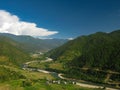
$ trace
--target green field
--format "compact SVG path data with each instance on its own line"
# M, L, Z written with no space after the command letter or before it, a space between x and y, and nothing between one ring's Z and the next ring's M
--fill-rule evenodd
M55 83L47 83L48 81L49 79L49 81L54 80L58 80L55 77L50 74L47 74L38 72L23 70L18 68L6 66L5 65L3 66L1 65L0 69L1 68L0 72L1 70L1 75L5 76L5 80L4 77L0 76L1 80L0 81L0 90L101 90L99 89L95 89L85 88L75 85L67 83L69 84L62 84L64 83L59 84ZM2 67L3 68L4 68L3 70L7 70L9 72L2 73ZM22 75L22 77L19 77L19 75ZM11 77L9 76L12 75Z
M30 81L28 83L28 80L26 85L23 85L23 80L13 80L6 83L6 82L0 84L0 90L103 90L101 89L95 89L85 88L74 85L68 85L60 84L62 85L54 84L46 84L46 81L44 79L40 79L42 80L35 81L31 83L29 83Z
M63 65L62 64L58 62L52 62L54 61L50 62L44 62L40 63L42 62L38 62L30 63L29 65L30 67L34 67L38 68L43 69L49 68L59 70L64 70Z

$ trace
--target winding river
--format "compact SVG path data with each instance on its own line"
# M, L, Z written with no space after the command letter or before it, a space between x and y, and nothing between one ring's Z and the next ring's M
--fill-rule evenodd
M36 71L49 74L55 74L61 79L68 80L72 80L69 78L63 77L63 74L62 73L58 73L45 70L41 69L32 68L28 67L30 63L44 62L49 62L54 61L50 58L45 59L47 60L37 61L39 60L26 62L25 65L24 63L22 69L25 70L32 71ZM76 85L78 85L82 87L93 88L103 88L102 84L101 86L99 85L87 84L89 83L76 82ZM104 90L120 90L118 89L112 88L110 87L106 87L106 89ZM75 79L74 78L74 80L75 80Z

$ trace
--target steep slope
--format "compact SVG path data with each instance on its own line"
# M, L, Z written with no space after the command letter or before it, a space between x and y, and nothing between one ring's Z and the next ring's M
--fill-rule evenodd
M72 60L72 64L74 63L81 62L83 63L78 63L78 65L76 66L80 67L93 68L93 67L95 68L107 70L120 71L120 38L119 40L120 36L120 32L118 30L117 32L113 32L108 34L102 33L98 33L88 36L87 42L83 47L82 52L82 56L81 54L78 58L74 58L74 60Z
M56 60L59 60L65 62L66 61L70 61L79 56L83 53L81 53L82 49L82 48L86 42L87 37L85 36L81 36L83 37L79 37L74 40L72 40L63 45L62 46L52 50L47 53L50 57Z
M82 79L94 82L110 83L114 84L116 83L120 83L120 72L119 74L120 68L120 30L115 31L110 33L97 32L97 33L86 36L82 36L70 41L62 46L53 50L52 50L49 52L48 53L49 56L54 59L58 62L64 63L64 68L65 68L67 73L66 76L76 78ZM107 76L107 80L106 78Z
M22 44L21 48L25 49L26 51L33 52L37 51L44 52L45 52L51 49L58 47L68 41L69 40L63 39L42 39L34 38L30 36L18 36L10 34L4 33L0 33L0 36L4 36L12 39Z
M85 67L96 67L110 69L120 70L120 58L119 60L120 54L120 30L117 31L109 33L98 32L94 34L88 35L90 36L85 36L79 37L74 40L70 41L62 46L53 50L48 53L48 55L56 60L60 60L64 62L73 60L71 61L77 61L81 63L76 63L80 65L78 66ZM112 64L109 63L113 62L112 63Z
M25 79L25 76L20 73L19 71L14 71L19 68L23 63L28 61L32 59L28 56L30 55L28 54L23 50L20 48L21 44L20 44L17 42L16 42L9 38L2 36L0 36L0 82L3 82L11 80L21 79Z
M24 62L29 60L30 59L28 54L21 49L20 48L21 45L18 43L6 37L2 36L0 36L0 65L7 65L16 66L20 65Z

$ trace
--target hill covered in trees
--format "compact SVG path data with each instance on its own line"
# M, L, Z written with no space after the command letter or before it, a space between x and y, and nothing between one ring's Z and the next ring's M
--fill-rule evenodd
M49 56L59 62L64 63L64 66L68 74L67 75L68 77L72 77L81 79L93 81L100 82L106 82L105 78L110 75L109 80L114 80L120 82L120 73L117 73L118 72L120 71L120 30L118 30L110 33L98 32L97 33L86 36L82 36L70 41L62 46L53 50L52 50L49 52L48 53ZM111 74L111 72L114 73L116 73L118 74L116 75ZM111 76L112 75L114 76Z
M116 71L119 71L120 69L120 37L120 30L117 30L119 31L115 31L110 33L97 32L97 33L86 36L82 36L70 41L62 46L53 50L49 52L50 57L51 57L56 60L59 60L64 62L68 61L72 62L72 64L76 63L75 66L84 67L94 67L102 69L102 68L109 69Z
M20 48L21 46L21 44L17 43L19 42L16 42L9 38L2 36L0 36L0 65L8 65L15 66L19 66L24 62L29 60L30 58L28 54L28 53L25 52L25 51Z
M0 36L0 82L3 82L16 79L21 79L26 78L18 71L16 71L10 68L18 69L16 68L18 68L25 62L31 60L31 58L28 53L24 51L24 50L20 48L21 46L21 44L9 38L2 36Z

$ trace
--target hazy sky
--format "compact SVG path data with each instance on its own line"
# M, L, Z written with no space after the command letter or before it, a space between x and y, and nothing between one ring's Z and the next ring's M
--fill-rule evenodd
M28 35L41 36L53 38L73 38L82 35L90 34L99 31L110 32L117 29L120 29L120 0L0 0L0 32L8 32L13 33L17 35L21 35L24 34Z

